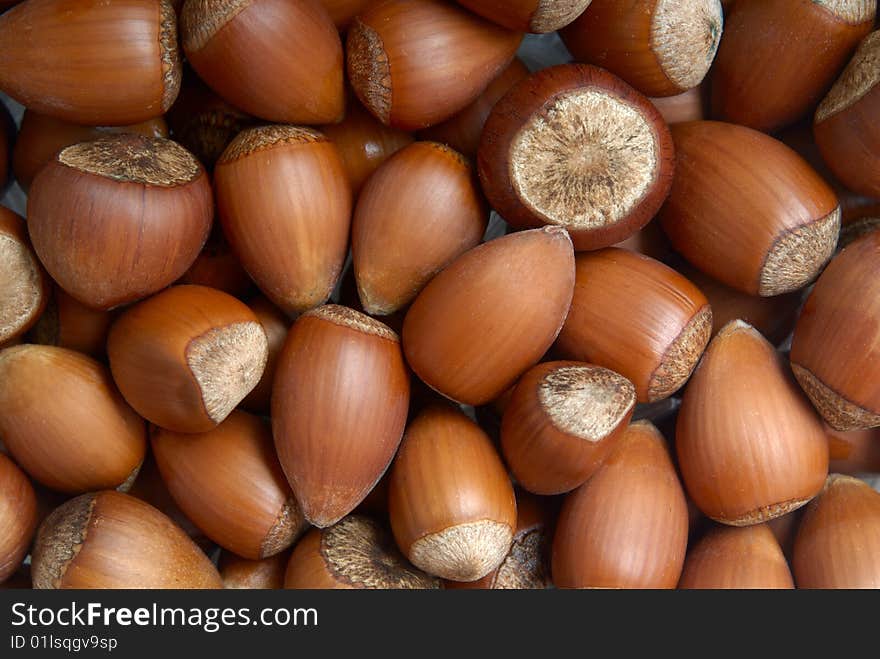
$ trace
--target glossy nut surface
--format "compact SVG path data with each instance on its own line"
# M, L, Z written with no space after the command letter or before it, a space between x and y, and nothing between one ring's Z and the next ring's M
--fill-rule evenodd
M147 420L168 430L187 433L206 432L220 423L259 382L266 364L268 351L266 334L254 313L243 303L225 293L201 286L183 285L172 287L153 297L127 309L111 327L107 349L113 378L128 402Z
M181 67L177 35L177 18L169 0L123 0L98 5L90 0L37 0L23 3L0 15L0 88L30 109L68 121L88 125L129 125L162 115L172 105L180 89Z
M272 398L272 422L275 444L281 464L307 520L322 529L331 526L353 510L367 495L387 469L401 440L409 406L410 382L397 335L384 324L354 310L336 305L324 305L299 317L289 332L278 361Z
M192 589L222 588L222 582L216 569L206 555L170 519L148 504L128 495L109 491L81 495L60 506L44 521L39 530L33 555L33 587L40 589L102 589L113 588Z
M61 150L33 181L28 198L28 226L35 250L49 273L67 292L91 308L108 309L147 297L172 283L192 265L208 236L213 215L213 202L207 174L193 155L171 140L120 133L90 142L79 143Z
M423 289L407 312L403 329L403 346L410 367L430 387L456 401L477 405L491 401L512 385L519 376L540 359L556 338L569 309L574 283L574 257L570 239L563 228L547 227L504 236L470 250L451 263Z

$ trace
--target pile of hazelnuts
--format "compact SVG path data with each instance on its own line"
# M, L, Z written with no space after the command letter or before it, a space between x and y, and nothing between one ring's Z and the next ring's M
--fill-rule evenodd
M0 138L0 180L13 176L27 196L26 218L0 207L0 583L33 588L880 588L880 494L868 482L880 469L880 65L877 0L110 0L0 0L0 91L26 108L18 129ZM544 68L516 57L545 43L564 45L571 57Z

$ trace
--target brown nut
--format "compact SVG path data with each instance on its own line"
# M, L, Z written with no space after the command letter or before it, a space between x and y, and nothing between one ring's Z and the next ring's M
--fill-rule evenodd
M489 437L459 410L445 404L439 404L425 409L410 423L392 468L389 486L389 512L392 530L398 546L413 564L429 573L449 580L470 582L482 578L502 564L510 549L516 524L516 503L512 485L501 460Z
M659 219L675 250L700 270L733 288L752 295L773 296L801 289L815 278L834 252L840 224L840 210L834 190L795 152L777 140L750 128L714 121L700 121L673 125L671 129L677 153L677 171L669 197L660 212Z
M693 283L671 268L646 256L618 248L609 248L598 251L578 254L576 258L576 284L571 309L556 343L557 350L565 357L604 366L628 378L635 386L639 402L653 402L667 398L680 389L690 376L710 338L712 323L712 310L705 296Z
M517 482L529 492L545 495L565 493L581 485L598 469L615 446L616 441L628 425L636 403L636 392L631 382L614 371L586 363L566 361L539 363L520 378L504 410L501 426L501 451Z
M275 453L269 425L259 418L240 411L235 411L214 429L200 434L180 434L158 428L152 433L151 442L156 461L168 489L183 512L209 537L222 547L243 557L255 560L278 554L291 546L307 525L289 487Z
M266 334L254 313L243 303L225 293L201 286L182 285L171 287L153 297L129 308L118 318L110 330L107 349L114 380L129 404L150 422L172 431L190 433L206 432L223 421L260 380L266 363L268 351Z
M437 273L462 254L480 243L486 228L488 215L473 168L460 154L446 146L432 142L417 142L396 153L371 176L359 197L352 225L352 259L360 300L366 312L373 315L389 315L408 305Z
M725 31L713 69L711 86L713 113L718 118L767 132L771 132L796 121L815 107L860 41L873 27L877 2L860 0L762 0L758 2L742 2L735 4L725 19Z
M33 584L36 589L78 589L139 588L143 589L222 588L220 576L212 563L182 530L163 514L148 504L131 496L111 491L103 491L79 496L60 506L44 521L39 530L32 557Z
M123 0L99 4L86 0L36 0L20 4L0 16L0 88L30 109L68 121L88 125L129 125L163 115L174 102L180 87L181 67L177 38L177 18L169 0Z
M880 589L880 494L863 481L847 476L831 474L823 490L806 509L795 540L792 568L798 588L837 588L850 589L865 588Z
M37 500L30 481L21 469L6 455L0 454L0 584L6 582L19 568L27 553L37 526Z
M409 404L410 382L397 335L385 325L359 312L337 305L324 305L299 317L290 330L278 361L271 404L274 441L281 464L307 520L316 526L325 528L334 524L357 507L379 480L389 466L402 437Z
M684 492L675 470L665 440L650 422L640 421L629 426L606 462L589 481L567 496L560 514L553 542L552 569L554 583L561 588L676 588L684 562L688 533L688 513Z
M181 11L180 21L182 46L189 62L203 80L228 102L248 113L273 122L315 124L334 122L341 119L344 109L342 44L338 33L329 16L318 0L187 0Z
M746 527L715 527L688 551L678 589L793 589L794 585L790 569L782 550L773 533L765 523Z
M50 292L50 282L30 244L27 227L23 219L15 213L0 205L0 279L3 283L4 290L0 303L0 346L25 334L38 320L46 306Z
M173 283L192 265L209 235L213 214L213 202L207 174L194 156L173 141L130 134L118 134L64 148L35 177L28 198L28 226L36 253L54 280L71 295L92 308L107 309L144 298Z
M341 273L347 251L352 205L352 195L337 148L326 136L315 130L290 126L272 125L245 130L230 144L216 165L214 177L218 211L224 233L246 270L266 296L287 313L298 313L323 304L329 297Z
M880 31L877 30L864 39L846 69L817 109L813 129L815 140L825 162L842 183L855 192L872 197L880 197L880 128L876 119L880 110Z
M570 238L563 228L553 226L500 237L470 250L454 261L429 282L414 301L405 318L403 330L403 346L410 368L430 387L456 401L475 405L488 403L511 386L522 373L535 364L553 343L568 313L574 284L574 257Z
M421 129L445 120L475 100L488 84L512 59L522 38L521 33L504 29L449 3L438 0L381 0L370 5L354 21L348 31L346 47L348 79L358 97L367 109L383 123L405 130Z
M689 494L708 518L728 525L745 526L768 521L803 506L821 490L828 468L828 446L820 420L791 377L772 345L751 326L741 321L733 321L720 331L712 341L686 388L676 424L676 445L679 466Z
M11 454L26 472L42 484L60 492L77 493L112 488L128 489L137 474L146 452L146 430L144 422L128 405L117 390L106 367L91 358L68 349L26 344L5 349L0 354L0 435Z
M880 232L873 231L851 244L834 258L822 274L808 297L795 327L790 358L793 371L800 384L824 419L836 430L850 430L880 426L880 390L877 386L877 369L880 364L880 355L873 347L880 336L880 282L876 276L880 254Z
M624 2L617 0L593 0L579 18L561 32L564 43L577 61L600 66L620 77L646 95L663 97L679 94L700 84L712 64L722 38L723 22L720 0L644 0Z

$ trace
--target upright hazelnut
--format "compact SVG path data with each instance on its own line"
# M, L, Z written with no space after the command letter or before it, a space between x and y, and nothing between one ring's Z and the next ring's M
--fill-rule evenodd
M192 265L208 236L214 211L211 190L205 170L190 153L171 140L120 133L91 142L80 143L61 150L35 177L28 198L28 226L35 250L51 276L72 296L95 309L107 309L144 298L173 283Z
M765 523L746 527L715 527L688 551L679 585L679 589L793 589L794 585L790 569L782 550L773 533Z
M629 426L605 463L589 481L567 496L561 510L553 541L552 568L554 583L561 588L676 588L684 562L688 533L688 512L684 492L675 470L665 440L650 422L640 421Z
M389 486L389 512L392 530L399 547L413 564L429 573L454 581L476 581L500 566L510 549L516 524L516 503L512 485L501 460L491 441L479 427L458 410L445 403L425 408L409 425L399 452L393 464Z
M410 384L398 337L390 328L366 315L338 305L324 305L299 317L290 330L278 361L271 404L274 441L281 464L307 520L322 529L334 524L357 507L386 471L400 443L408 411Z
M741 321L733 321L722 329L711 342L685 390L676 425L676 445L679 466L689 495L709 518L728 525L745 526L767 521L803 506L821 489L828 470L828 446L820 420L791 377L772 345L752 327Z
M798 588L846 589L880 588L880 494L863 481L845 475L831 474L823 490L806 509L796 536L792 566Z
M218 161L214 175L218 210L224 233L247 271L264 294L286 313L301 312L324 303L329 297L340 275L347 253L352 204L352 195L338 150L326 136L315 130L290 126L273 125L244 130L229 146Z

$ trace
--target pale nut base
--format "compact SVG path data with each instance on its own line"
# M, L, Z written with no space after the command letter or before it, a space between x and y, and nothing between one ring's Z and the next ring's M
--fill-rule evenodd
M182 45L188 53L198 52L226 25L245 9L252 4L252 0L186 0L180 14L180 27L182 34Z
M658 0L655 7L651 30L652 47L663 71L669 80L683 92L700 84L709 70L720 43L723 26L723 14L720 0Z
M209 418L216 423L222 422L260 381L268 358L268 340L261 324L257 322L241 322L213 329L192 340L186 348L186 361L199 387L205 410Z
M601 367L584 365L560 368L547 374L538 386L538 398L541 406L554 426L560 431L589 442L598 442L604 439L617 428L636 403L635 389L631 382L613 371Z
M291 546L296 539L307 526L295 498L291 497L281 509L273 525L262 542L260 549L260 557L265 558L273 556Z
M815 117L815 123L817 124L852 106L880 83L880 30L872 33L863 40L849 64L818 107Z
M539 34L554 32L569 24L579 17L586 9L593 0L539 0L538 5L530 21L529 32Z
M589 87L559 95L540 112L532 115L514 136L510 148L510 181L519 199L534 213L549 223L571 230L591 230L614 224L627 217L643 198L656 179L659 166L659 147L654 129L640 110L599 88Z
M646 402L654 402L667 398L680 389L689 378L696 366L711 337L713 318L711 307L707 305L700 309L686 325L665 352L661 362L652 374L648 384L648 398Z
M391 117L393 83L389 58L382 39L378 32L356 18L348 31L346 45L348 77L359 98L366 108L384 124L389 124Z
M203 172L202 166L192 154L174 141L162 138L131 134L114 134L97 140L75 144L64 148L56 157L58 162L70 168L119 182L128 182L168 188L186 185L197 179Z
M23 243L7 235L0 234L0 280L3 284L3 289L0 295L0 345L22 331L22 330L33 318L42 301L43 296L40 273L34 257Z
M159 0L160 22L160 32L159 36L160 50L163 72L163 92L161 108L163 113L168 111L174 103L178 96L182 82L183 69L178 44L178 21L176 12L170 0Z
M763 296L775 296L798 290L808 284L818 275L834 253L840 229L841 211L839 206L828 215L784 233L777 238L766 258L759 276L758 295Z
M481 579L500 565L510 549L513 537L512 530L509 525L490 520L482 520L453 526L438 532L425 535L414 542L408 553L408 557L413 564L428 573L453 581L469 582Z
M143 459L141 462L133 469L122 483L115 488L116 492L128 493L135 482L140 472L143 465Z
M792 362L791 367L796 379L819 413L832 428L839 431L847 431L872 428L880 426L880 415L857 405L848 400L826 385L809 370L798 364Z
M814 3L823 7L840 19L850 24L855 25L869 21L873 21L875 17L877 4L876 0L813 0Z
M81 550L88 532L88 527L97 498L97 494L86 494L75 498L55 509L44 521L40 527L35 543L32 559L32 579L34 589L60 589L67 568Z
M795 499L760 507L734 519L726 519L710 516L710 518L719 523L731 526L742 527L749 526L770 521L774 519L785 515L803 506L811 501L813 497L799 499Z
M439 587L438 581L421 572L412 569L398 552L389 537L387 547L383 532L373 520L352 514L322 533L320 551L329 571L338 579L357 588L372 589L435 589Z
M514 542L507 556L499 567L491 585L492 589L542 589L547 586L548 576L545 572L545 568L543 554L545 546L545 537L543 529L536 529L519 535Z

